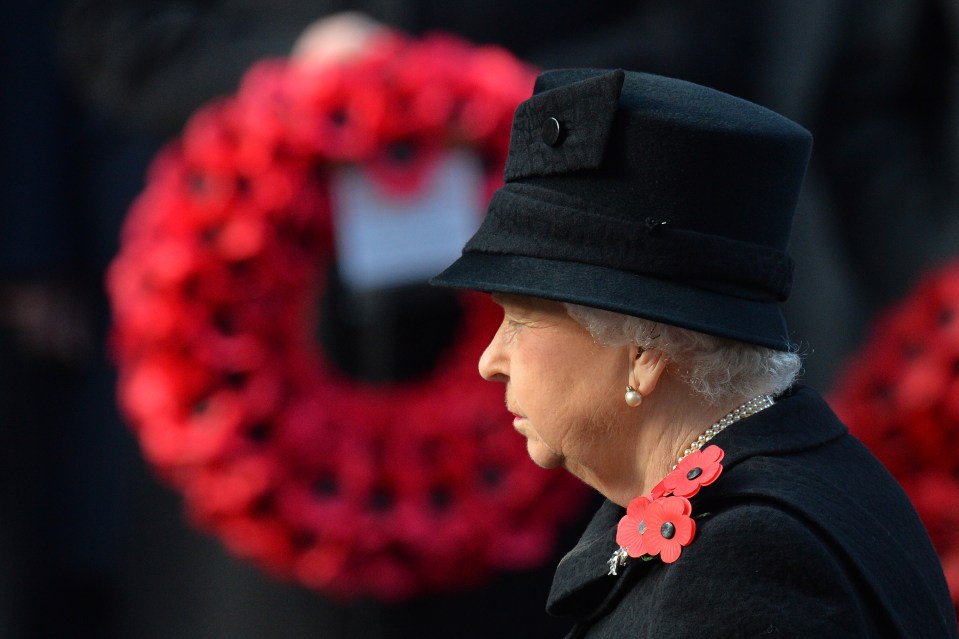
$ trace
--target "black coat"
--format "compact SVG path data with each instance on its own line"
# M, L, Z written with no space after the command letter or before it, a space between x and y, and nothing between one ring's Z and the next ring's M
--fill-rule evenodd
M600 508L577 546L558 565L548 605L549 612L576 623L570 637L662 638L783 636L790 637L957 637L956 619L938 558L923 526L902 489L870 453L849 433L815 391L800 389L778 400L775 406L732 426L711 441L726 452L720 478L691 499L694 517L709 513L697 521L696 536L674 564L634 559L615 576L608 575L607 561L616 548L615 529L625 510L608 501Z

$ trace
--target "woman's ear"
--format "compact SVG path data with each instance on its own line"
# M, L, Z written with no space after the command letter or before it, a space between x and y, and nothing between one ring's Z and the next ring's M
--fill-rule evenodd
M668 360L665 354L661 351L649 349L637 349L633 357L630 373L630 385L642 395L646 397L654 391L667 366Z

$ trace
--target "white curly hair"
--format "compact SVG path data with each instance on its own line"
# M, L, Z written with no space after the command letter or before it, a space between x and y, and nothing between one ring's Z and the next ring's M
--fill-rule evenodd
M670 369L692 389L716 405L766 394L779 395L793 384L802 367L802 357L796 352L780 351L735 340L713 336L663 323L571 303L564 303L568 314L589 332L597 342L607 345L621 345L634 344L643 349L659 350L667 356Z

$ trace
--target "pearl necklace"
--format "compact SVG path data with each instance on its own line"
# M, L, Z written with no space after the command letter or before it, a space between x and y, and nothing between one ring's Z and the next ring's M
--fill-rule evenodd
M773 405L773 397L767 394L756 397L737 407L713 424L688 447L671 469L675 469L682 460L691 453L704 447L706 443L729 426L736 422L759 412Z
M693 452L701 449L713 438L732 424L772 406L774 402L772 396L766 394L754 398L735 408L711 426L691 444L673 466L672 471L689 455ZM625 547L620 546L613 554L607 562L610 576L616 576L618 568L625 566L630 558Z

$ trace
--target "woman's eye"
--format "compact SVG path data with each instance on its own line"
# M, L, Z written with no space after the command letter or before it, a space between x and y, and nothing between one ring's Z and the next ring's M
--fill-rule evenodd
M504 328L504 333L507 338L511 338L522 328L528 325L528 322L519 317L508 314L505 314L503 322Z
M503 318L510 324L518 327L523 326L528 326L532 324L533 320L527 317L521 315L506 313Z

